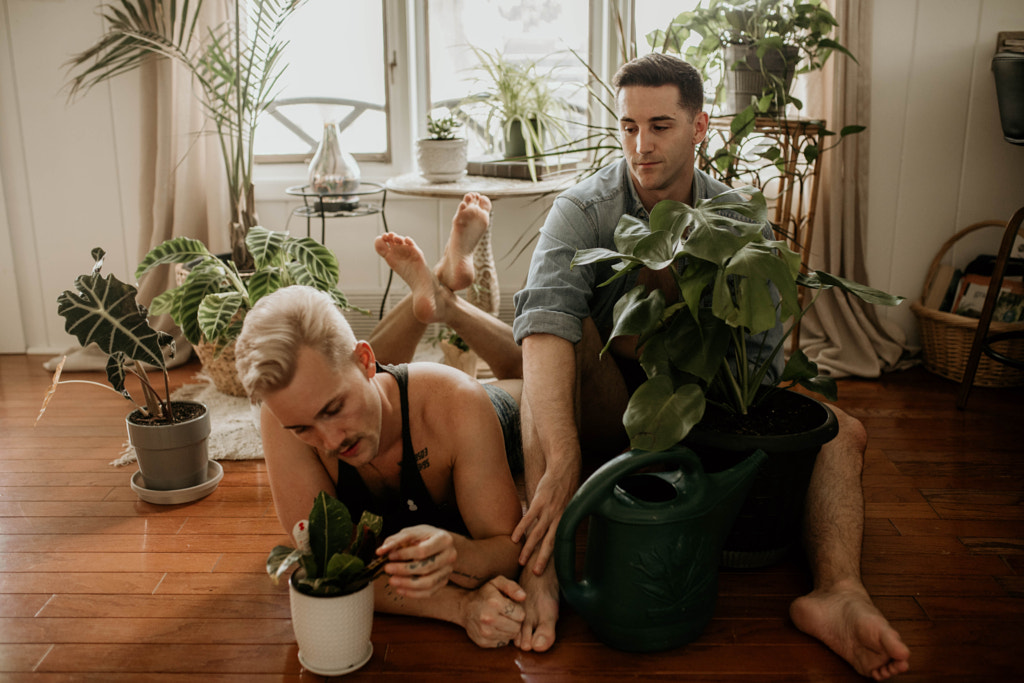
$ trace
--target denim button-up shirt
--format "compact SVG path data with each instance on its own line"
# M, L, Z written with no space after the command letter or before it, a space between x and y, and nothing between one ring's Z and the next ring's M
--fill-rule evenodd
M635 286L639 275L636 270L606 286L599 286L613 276L612 261L570 268L570 263L577 250L599 247L615 250L614 231L619 220L625 213L645 221L650 219L636 192L625 159L620 159L564 192L555 199L543 227L532 257L526 286L514 296L516 313L513 330L516 342L521 344L525 337L535 334L552 334L576 344L582 338L582 320L590 316L605 340L613 327L613 307L620 297ZM693 199L710 198L731 188L695 168L692 192ZM783 332L778 324L767 336L759 336L758 344L772 348ZM782 353L777 358L781 366Z

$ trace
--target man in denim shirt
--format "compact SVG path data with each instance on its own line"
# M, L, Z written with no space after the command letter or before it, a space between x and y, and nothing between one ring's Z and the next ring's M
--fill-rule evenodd
M668 55L654 54L636 59L620 68L614 81L624 157L559 196L554 202L533 255L526 287L516 295L515 340L522 345L524 378L522 414L526 482L530 505L512 540L526 539L520 561L524 566L520 581L527 593L527 617L516 643L525 650L547 650L553 644L558 610L558 586L550 558L558 521L579 484L582 452L605 459L629 447L622 420L629 393L644 379L636 361L635 339L616 338L608 355L598 356L612 326L613 307L620 296L640 282L667 290L673 281L669 271L643 271L600 288L613 272L609 263L568 268L577 250L595 247L614 248L613 231L623 213L643 219L658 201L670 199L690 204L729 189L695 168L695 150L708 132L708 115L704 112L701 74L684 62ZM840 434L821 450L812 479L806 513L807 547L816 589L793 602L789 614L800 629L824 642L863 675L882 680L907 670L909 650L872 602L860 579L860 553L863 523L863 495L859 483L867 437L861 423L839 410Z

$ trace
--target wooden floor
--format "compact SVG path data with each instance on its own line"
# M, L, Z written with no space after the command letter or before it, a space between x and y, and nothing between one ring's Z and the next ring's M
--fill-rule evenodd
M321 679L301 670L291 628L286 590L272 585L263 570L268 550L287 540L275 517L263 461L224 462L224 480L210 496L188 506L157 506L139 501L128 485L134 467L116 469L109 465L122 444L128 404L109 392L82 385L62 386L38 428L32 425L49 379L40 357L0 356L0 681L289 681ZM917 369L874 380L841 381L839 405L863 420L871 434L864 481L867 501L863 567L865 584L912 649L910 681L994 682L1024 679L1024 408L1021 390L975 389L966 413L954 407L955 384ZM373 659L349 681L729 681L768 682L861 680L843 661L795 629L787 618L787 604L807 588L807 577L798 561L790 561L767 571L722 573L716 616L699 640L675 651L644 655L620 653L597 642L581 619L565 608L557 645L547 654L478 650L460 629L440 623L383 615L375 618ZM172 373L176 385L189 381L199 368L192 363Z

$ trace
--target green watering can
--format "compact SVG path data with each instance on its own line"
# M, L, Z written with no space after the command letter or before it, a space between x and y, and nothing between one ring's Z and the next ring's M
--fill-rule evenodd
M712 617L717 597L718 566L725 540L762 462L768 457L760 449L728 471L706 475L697 456L687 448L677 447L663 452L630 451L607 462L583 483L568 505L557 528L554 559L557 576L566 601L585 619L597 637L614 648L636 652L666 650L684 645L698 638ZM589 515L589 523L582 580L576 580L575 545L577 526ZM638 473L641 468L669 464L676 470Z

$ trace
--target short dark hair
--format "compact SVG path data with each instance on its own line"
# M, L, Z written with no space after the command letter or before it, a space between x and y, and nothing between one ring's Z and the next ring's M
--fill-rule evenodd
M703 79L699 71L687 62L677 57L662 53L650 53L636 58L622 65L613 77L612 84L617 95L622 88L630 86L655 87L666 85L676 85L680 94L679 105L693 115L703 110L704 98Z

